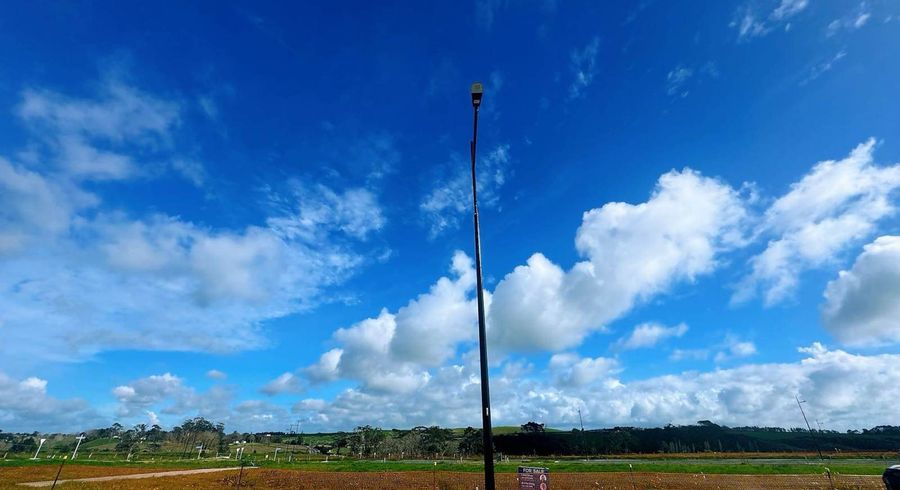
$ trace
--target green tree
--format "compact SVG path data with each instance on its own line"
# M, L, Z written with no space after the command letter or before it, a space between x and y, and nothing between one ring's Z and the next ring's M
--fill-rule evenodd
M467 455L483 454L483 437L481 429L475 429L471 427L467 427L464 431L458 447L459 454Z
M348 444L351 452L362 457L369 457L378 453L386 436L380 428L375 428L368 425L359 427L348 437Z
M421 446L421 451L427 455L436 453L442 455L447 451L448 443L453 435L451 429L443 429L438 426L433 426L427 428L421 432L420 444Z
M529 422L521 426L522 432L529 433L544 433L544 424L539 424L533 421L529 421Z

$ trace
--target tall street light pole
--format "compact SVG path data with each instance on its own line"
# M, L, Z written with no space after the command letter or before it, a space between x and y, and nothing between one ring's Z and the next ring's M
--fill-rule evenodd
M471 87L471 97L473 109L473 137L470 143L474 227L477 292L481 382L483 433L483 449L485 470L485 490L495 490L491 416L490 409L490 396L486 337L485 314L483 290L479 218L477 200L476 169L476 150L478 119L478 112L481 104L483 93L482 83L474 83Z

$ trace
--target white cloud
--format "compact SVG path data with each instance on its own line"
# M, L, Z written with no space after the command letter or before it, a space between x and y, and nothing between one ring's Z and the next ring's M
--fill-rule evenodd
M836 279L829 282L825 290L825 303L822 308L823 322L826 328L842 342L848 345L867 345L896 344L900 338L900 257L900 236L882 236L866 246L849 270L841 271Z
M132 177L143 171L127 153L136 148L152 151L171 144L171 131L178 125L180 108L176 103L158 98L113 79L107 79L101 86L99 97L78 99L43 90L25 90L18 114L48 146L55 155L56 164L74 178L106 180L114 180Z
M794 395L799 394L809 402L809 409L835 429L893 423L896 411L894 402L900 395L900 356L891 354L872 356L857 355L815 344L802 350L803 358L796 362L773 364L748 364L726 369L720 368L710 371L693 371L626 382L617 381L610 371L588 369L587 378L539 378L524 376L515 369L492 377L492 415L496 425L515 425L535 419L554 427L577 427L579 407L587 425L610 427L617 425L657 426L669 423L690 424L702 419L733 426L748 425L792 427L798 424ZM329 430L346 429L365 423L388 427L407 427L416 425L475 426L479 421L479 391L477 363L444 367L436 370L432 379L418 390L402 397L347 389L330 402L318 400L298 404L293 408L304 420L309 430ZM566 355L564 366L575 366L584 359ZM559 383L585 379L593 380L585 383Z
M689 93L685 90L682 90L684 86L693 75L693 69L679 65L667 74L667 93L670 95L679 95L684 98Z
M212 369L206 372L206 376L211 379L220 381L227 379L227 374L223 372L216 369Z
M804 270L821 266L832 261L848 247L873 233L879 221L895 213L896 208L889 197L900 187L900 164L881 167L874 164L873 155L875 141L870 139L853 150L848 157L838 161L831 160L820 162L785 194L774 202L765 213L759 234L773 236L765 250L750 261L752 271L741 283L733 298L735 302L747 301L762 289L766 305L775 304L790 296L797 285L799 276Z
M204 186L208 177L206 170L201 163L190 159L179 158L172 161L172 168L197 187L200 188Z
M697 67L692 67L679 64L676 67L669 71L666 77L666 91L669 96L684 98L689 95L691 87L699 84L707 80L718 78L720 74L718 67L714 61L709 61Z
M809 4L808 0L783 0L768 14L762 13L756 10L753 4L748 3L739 8L730 26L738 30L738 40L744 40L764 36L780 25L788 25L787 21L806 9Z
M278 217L269 218L268 225L282 236L309 241L318 239L325 231L338 231L357 239L364 240L372 233L381 229L386 222L376 196L370 191L364 188L351 188L337 192L322 184L310 186L298 180L293 180L288 183L291 192L286 196L270 192L270 200L277 210Z
M687 332L688 326L683 323L670 327L655 323L650 322L637 325L632 332L627 338L621 338L616 344L617 347L624 350L629 350L653 347L659 343L669 338L681 337Z
M835 429L893 423L895 401L900 395L900 354L862 355L828 349L818 343L800 350L802 358L795 362L740 365L708 371L692 371L624 382L617 378L620 368L612 359L582 357L569 353L556 354L537 377L517 361L508 362L492 376L493 418L497 425L514 425L534 419L554 427L577 426L579 407L588 426L689 424L701 419L729 425L797 426L795 393L807 400L809 409ZM292 409L308 431L347 430L364 423L386 427L408 427L418 425L477 426L480 394L477 356L464 356L466 362L433 369L431 376L405 395L352 388L340 392L332 401L309 397L296 403ZM216 387L200 394L176 375L166 374L144 377L113 389L125 424L157 420L169 425L198 414L237 430L279 430L294 421L285 408L259 400L236 400L233 391ZM0 421L7 430L76 430L108 425L113 419L97 416L91 407L78 400L59 401L46 394L46 381L30 377L17 381L0 374ZM745 352L749 349L736 346L736 352Z
M730 361L736 359L744 358L752 356L757 353L757 349L754 343L749 341L742 341L733 337L727 339L723 350L720 350L716 355L714 359L716 363L721 363Z
M775 10L771 13L771 17L776 20L782 20L793 16L805 9L808 5L808 0L781 0L781 2Z
M343 354L343 349L335 348L323 353L317 363L303 370L306 375L313 383L332 381L336 379L340 376L339 368L341 358Z
M32 376L16 381L0 371L0 424L6 432L59 431L76 430L86 424L93 424L101 420L96 411L88 403L79 399L60 400L47 395L47 380Z
M843 31L853 31L862 28L872 16L871 10L866 2L861 2L853 11L844 16L829 23L826 29L826 34L829 38Z
M576 247L585 260L565 271L538 252L508 275L495 287L488 319L491 345L502 350L541 350L558 351L577 345L589 334L629 311L634 305L666 291L676 283L690 281L715 270L719 253L743 244L742 226L748 214L739 192L727 185L690 170L672 171L661 176L653 194L647 202L635 205L616 201L586 212L576 236Z
M469 297L475 286L474 262L464 253L458 251L453 256L452 265L453 279L443 277L435 283L427 294L423 294L399 310L395 318L396 327L390 346L392 352L397 358L428 366L438 365L455 355L456 347L460 342L473 340L475 331L473 327L477 321L475 300Z
M270 396L283 393L296 393L302 391L303 387L302 380L290 372L286 372L269 382L260 389L261 392Z
M452 158L450 178L442 179L425 195L420 203L420 211L428 225L431 238L435 238L444 232L458 228L462 219L471 214L472 208L471 174L470 165L459 158ZM479 160L477 167L479 209L491 208L499 206L499 191L506 181L508 165L510 161L509 145L498 145Z
M385 224L376 196L364 188L333 189L313 184L300 185L291 180L285 198L266 188L270 211L265 226L248 226L241 229L216 228L164 214L145 215L114 209L100 201L103 181L145 175L146 166L191 173L193 181L202 178L201 168L179 157L175 147L178 106L117 82L106 81L98 98L76 99L45 91L27 90L18 113L38 137L38 150L21 154L24 162L15 163L0 157L0 301L5 340L0 346L0 355L26 364L48 359L79 360L103 350L125 348L224 352L262 347L266 341L260 333L262 322L316 306L323 290L348 278L366 259L354 249ZM109 167L107 160L128 161L128 166ZM70 145L81 148L76 156Z
M124 417L132 417L139 414L144 414L149 409L164 401L190 395L191 390L183 385L182 379L169 373L165 373L161 375L153 375L133 381L131 384L117 386L112 391L119 404L117 415Z
M184 378L168 373L140 378L115 388L111 391L117 400L116 419L127 425L149 419L150 423L168 426L178 424L186 418L201 416L215 422L224 423L229 429L243 431L280 430L290 422L288 410L280 406L261 400L237 400L232 386L216 385L204 392L199 392L193 387L186 384Z
M97 197L66 181L47 177L0 157L0 257L7 253L21 250L35 240L51 238L69 230L74 216L81 210L96 206L99 201Z
M552 356L548 365L551 376L557 386L584 386L605 378L611 379L612 375L620 371L618 362L614 359L606 358L582 358L573 353L560 353Z
M842 49L833 56L813 65L809 70L809 74L798 83L802 86L805 85L815 80L830 70L847 55L846 50Z
M570 58L570 65L574 78L569 87L568 97L570 101L576 99L583 95L585 90L592 84L596 71L596 59L599 49L599 38L595 37L582 49L577 49L572 52Z
M440 277L427 293L423 293L393 314L384 308L377 317L365 319L347 328L342 328L333 333L333 339L340 346L323 353L318 362L301 370L304 377L312 383L346 379L360 381L364 389L375 392L410 393L428 382L431 376L427 369L439 366L456 355L459 345L473 340L477 331L475 299L471 298L475 280L472 260L462 252L455 252L451 266L452 277ZM489 293L485 301L490 301Z
M162 415L162 423L169 425L179 423L186 417L202 416L216 422L235 422L231 417L235 391L231 387L218 384L201 393L187 384L183 378L169 373L140 378L114 388L111 391L117 402L115 413L116 419L126 423L135 423L149 417L159 423Z
M700 361L708 359L710 354L708 349L674 349L670 355L669 359L673 361L678 361L689 360Z

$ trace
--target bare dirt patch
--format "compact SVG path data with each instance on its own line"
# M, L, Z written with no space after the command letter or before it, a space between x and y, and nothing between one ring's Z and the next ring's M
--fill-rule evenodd
M774 490L831 490L831 485L825 475L717 475L654 473L551 473L551 488L558 490L604 489L611 490L685 490L689 489L710 490L717 489ZM471 490L484 487L480 474L473 473L437 472L326 472L256 469L243 474L241 488L270 489L306 489L329 490L362 489L378 490L397 489L426 490ZM218 473L197 474L136 480L121 480L97 482L75 482L66 484L63 488L80 489L114 489L133 490L185 488L206 489L237 488L238 475L232 471L225 475ZM841 490L882 490L880 478L876 476L849 476L839 475L834 477L834 488ZM501 490L517 489L516 474L497 474L497 487Z

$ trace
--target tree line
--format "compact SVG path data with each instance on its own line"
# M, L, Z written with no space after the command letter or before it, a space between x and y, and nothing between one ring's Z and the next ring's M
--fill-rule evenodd
M827 451L895 451L900 449L900 427L883 425L867 429L840 432L832 430L751 426L727 427L704 420L692 425L653 428L615 427L610 429L558 431L545 430L544 425L532 421L522 425L517 432L493 435L494 452L510 455L591 455L637 453L748 452ZM261 443L301 446L308 452L358 458L423 459L479 456L483 451L482 431L471 427L456 430L434 426L419 426L408 429L386 429L365 425L348 432L308 435L279 432L251 433L225 432L225 425L196 416L166 431L158 425L139 424L127 429L119 423L85 432L85 444L100 439L107 447L114 442L114 452L128 458L162 451L185 459L202 451L205 456L230 454L229 447L234 444ZM42 436L49 439L44 450L70 454L76 443L71 435L54 434L50 435L5 433L0 430L0 450L12 453L34 453Z
M900 427L886 426L844 432L799 428L743 427L731 428L715 424L709 421L701 421L696 424L681 426L669 425L659 428L616 427L611 429L546 432L543 427L524 429L518 433L497 435L493 438L496 450L505 454L524 455L587 455L641 453L750 452L811 452L819 449L830 452L851 451L895 451L900 449Z

